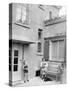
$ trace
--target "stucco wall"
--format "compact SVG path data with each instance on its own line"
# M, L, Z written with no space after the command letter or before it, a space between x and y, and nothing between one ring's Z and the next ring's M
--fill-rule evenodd
M51 25L45 26L43 34L44 34L44 38L53 37L57 36L61 36L66 35L66 21L61 21L63 22ZM50 39L49 42L50 43L49 46L49 60L52 60L52 43ZM66 42L65 41L65 37L64 40L64 45ZM66 48L66 44L64 47ZM65 52L67 51L65 50L64 50ZM65 58L67 57L65 56L64 56ZM59 61L60 61L60 60L59 59Z

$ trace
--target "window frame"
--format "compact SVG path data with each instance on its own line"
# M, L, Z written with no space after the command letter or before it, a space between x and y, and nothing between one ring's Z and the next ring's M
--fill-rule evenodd
M9 71L12 71L12 48L9 48ZM11 53L11 54L10 55L10 53Z
M62 58L64 61L64 56L60 58L60 51L59 53L60 49L58 48L60 48L59 44L62 40L64 45L64 41L63 39L61 40L57 40L51 41L52 43L52 47L51 52L53 55L53 49L52 51L53 47L53 43L54 41L57 42L57 57L55 58L52 57L54 56L51 56L52 60L58 61L62 61ZM66 46L64 46L64 47L65 47ZM64 49L64 48L63 47L63 49ZM63 53L64 53L64 52L63 51Z
M14 59L13 59L13 71L16 72L18 71L18 60L17 63L15 63L15 58L17 58L18 59L18 56L19 56L19 51L18 50L14 50ZM15 51L17 51L18 52L18 55L15 55ZM16 67L15 66L16 66ZM16 69L15 69L16 68Z
M19 23L25 23L27 19L27 7L24 5L20 5L22 4L18 5L17 4L16 10L15 21ZM20 10L20 13L17 12L19 12ZM25 16L25 20L24 18ZM19 11L18 10L19 8ZM18 15L19 14L21 15ZM19 19L18 20L18 18L19 18Z
M42 29L38 29L38 39L39 41L42 37Z
M40 53L42 52L42 43L40 42L38 42L38 47L37 52Z

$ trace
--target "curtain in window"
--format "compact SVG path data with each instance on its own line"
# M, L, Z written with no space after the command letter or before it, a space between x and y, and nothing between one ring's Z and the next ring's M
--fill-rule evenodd
M55 59L53 60L57 59L58 54L57 56L58 52L58 43L59 42L56 41L52 42L52 59Z
M21 20L21 6L17 6L16 11L16 21L17 21Z
M59 59L63 59L64 57L64 41L59 41L59 57L58 55Z
M23 24L26 19L26 7L24 5L22 8L22 20Z
M62 40L58 40L60 41L53 41L52 44L52 59L55 60L59 61L59 60L63 61L64 59L64 41Z
M18 5L16 9L16 21L22 21L20 22L24 23L26 19L26 7L21 5Z

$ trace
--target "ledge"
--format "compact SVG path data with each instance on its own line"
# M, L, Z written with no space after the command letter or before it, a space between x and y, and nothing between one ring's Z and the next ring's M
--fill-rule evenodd
M16 22L13 24L23 27L30 29L30 26L29 25L17 22Z
M57 17L53 19L51 19L44 21L44 26L48 26L56 24L61 23L66 21L66 17L65 16L63 17Z
M39 56L43 56L43 54L42 53L38 53L35 55Z

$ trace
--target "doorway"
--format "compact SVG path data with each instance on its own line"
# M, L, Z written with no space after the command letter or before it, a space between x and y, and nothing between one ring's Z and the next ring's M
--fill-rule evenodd
M13 68L12 66L13 74L13 81L16 81L14 82L19 81L23 81L24 78L23 67L24 53L23 55L24 49L22 44L13 44L12 53L13 54L12 56L13 60L12 58L12 64Z

